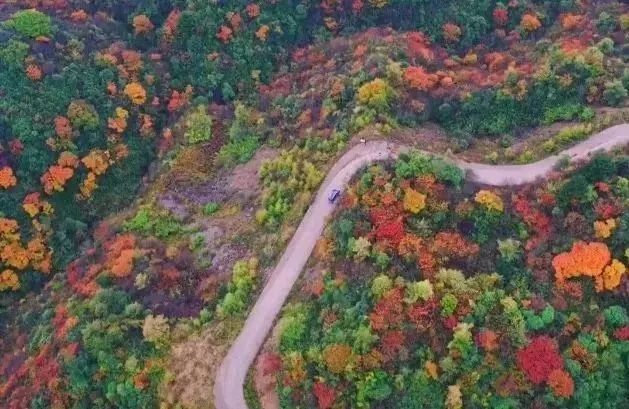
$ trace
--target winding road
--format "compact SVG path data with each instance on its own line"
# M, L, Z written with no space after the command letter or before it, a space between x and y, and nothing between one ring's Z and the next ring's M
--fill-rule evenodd
M233 344L217 372L214 389L216 409L247 409L243 387L249 369L274 324L276 318L291 290L293 285L303 269L335 206L327 201L327 195L332 188L342 189L350 180L354 174L367 165L374 162L392 159L410 148L382 141L371 141L352 147L342 156L328 173L317 194L249 315L241 332ZM567 155L572 160L586 159L593 152L601 150L608 151L615 147L629 144L629 124L623 124L609 128L558 154L534 163L523 165L489 165L453 160L457 165L466 171L466 179L483 184L496 186L515 185L529 183L549 173L560 158Z

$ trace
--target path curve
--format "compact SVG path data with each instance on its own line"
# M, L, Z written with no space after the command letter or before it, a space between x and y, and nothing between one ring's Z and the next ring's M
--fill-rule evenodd
M334 211L334 206L328 202L327 195L332 188L343 188L360 169L371 163L395 158L400 153L410 148L383 141L371 141L364 144L356 145L346 152L334 165L321 185L313 202L309 208L250 313L241 332L233 344L217 372L214 389L216 409L247 409L243 387L249 369L272 328L276 318L297 279L309 258L311 253L327 222L327 217ZM495 186L516 185L532 182L550 172L560 158L567 155L573 160L583 159L593 152L601 150L610 150L617 146L629 144L629 124L622 124L607 129L591 137L587 140L558 154L534 163L523 165L488 165L454 160L456 164L466 171L466 179L480 183Z

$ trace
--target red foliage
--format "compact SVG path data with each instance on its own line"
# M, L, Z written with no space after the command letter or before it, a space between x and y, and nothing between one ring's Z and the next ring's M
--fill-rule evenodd
M550 234L551 222L550 218L547 216L540 210L532 206L530 202L522 195L512 195L512 201L515 212L520 215L525 223L534 229L538 235L543 236Z
M480 331L476 337L476 343L488 352L494 351L498 348L499 344L498 342L499 338L495 331L487 330Z
M393 359L400 351L403 348L405 340L404 332L397 330L393 331L389 331L382 336L380 340L380 348L384 356L389 359Z
M517 352L516 358L519 367L525 373L529 380L535 384L540 384L546 382L552 371L563 369L564 365L563 359L559 353L556 342L548 336L539 336L532 339L528 345Z
M260 6L257 4L253 3L246 5L246 12L249 18L253 19L260 15Z
M222 25L216 35L216 37L224 43L228 43L231 40L233 32L231 28L229 28L229 27Z
M548 384L555 395L559 397L565 398L569 398L573 395L574 391L574 382L569 373L563 370L555 369L550 374L548 378Z
M417 89L423 91L428 91L432 89L437 85L438 81L438 76L434 74L430 74L425 71L422 67L414 67L412 66L407 68L404 72L404 80L408 83L411 88Z
M485 55L485 63L487 64L490 71L494 72L506 66L508 62L507 58L504 53L496 52L492 52Z
M383 331L400 324L403 320L403 312L404 308L403 301L403 289L399 288L395 288L388 291L375 306L373 311L370 315L370 323L372 328L376 331Z
M629 326L624 326L619 328L614 331L614 337L619 340L624 341L629 341Z
M319 409L327 409L331 408L334 403L336 395L334 388L324 383L318 382L313 385L313 393L317 399Z
M393 221L381 224L376 227L375 233L375 237L377 241L381 242L385 242L393 247L397 247L404 236L404 227L401 217Z
M230 24L235 32L239 31L242 24L243 20L240 14L241 13L232 13L230 19L229 17Z
M266 353L261 356L262 364L262 372L264 376L270 375L274 375L280 371L282 367L282 363L281 358L278 354L274 353Z
M62 339L66 338L69 331L75 326L77 322L77 318L69 315L68 311L67 306L63 305L58 305L55 310L55 315L52 320L52 324L55 329L55 333L56 337Z
M70 139L72 136L72 129L71 124L68 118L61 116L57 116L54 121L55 131L58 136L62 139Z
M459 26L453 23L447 22L449 23L444 24L442 28L443 35L445 40L448 42L456 42L458 41L460 37L462 32Z
M437 301L434 298L424 303L415 303L409 307L407 313L409 321L413 323L420 330L428 328L430 326L438 307Z
M167 108L169 113L172 113L179 110L188 105L189 102L192 95L192 87L187 87L185 91L180 92L174 89L169 100Z
M24 147L23 143L18 139L13 139L8 142L9 150L11 154L17 156L21 154Z
M424 33L420 32L411 32L406 35L407 46L407 50L408 54L411 59L419 59L427 63L429 63L433 61L435 57L434 52L429 48L430 42L428 38Z
M504 8L495 8L492 14L493 15L493 19L496 25L501 27L506 25L508 22L508 10Z
M465 258L473 256L477 254L479 250L479 246L475 243L466 240L460 233L443 231L436 234L432 249L438 254L444 256L452 256L460 258Z
M364 1L362 0L353 0L352 3L352 11L356 14L360 13L364 6Z
M617 216L622 212L622 208L616 204L612 202L604 200L599 200L595 206L595 211L599 219L606 219L613 218Z
M379 226L383 224L393 222L401 216L402 212L400 206L385 206L381 207L377 207L370 209L369 216L371 223L376 226Z
M176 35L177 31L177 27L181 16L181 12L175 9L171 11L164 23L163 30L163 34L166 41L172 41Z
M458 325L458 321L455 315L450 315L442 320L444 327L451 331L453 331L456 327Z

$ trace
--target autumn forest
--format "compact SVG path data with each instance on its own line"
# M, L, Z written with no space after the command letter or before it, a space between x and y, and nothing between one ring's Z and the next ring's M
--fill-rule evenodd
M306 258L279 313L272 320L241 385L227 385L252 409L629 408L629 6L622 0L0 0L0 407L11 409L74 408L238 409L219 399L220 368L231 351L263 289L283 277L281 258L297 252ZM340 186L329 184L349 164L384 147L378 159L366 161ZM524 183L500 175L512 169L540 173ZM312 250L288 245L301 234L317 240ZM302 232L312 220L322 224L322 233ZM330 208L324 215L315 204L320 195ZM327 198L333 186L340 196Z

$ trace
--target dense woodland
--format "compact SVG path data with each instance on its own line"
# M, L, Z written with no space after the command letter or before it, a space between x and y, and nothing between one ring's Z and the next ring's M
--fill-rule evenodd
M342 1L126 0L7 0L0 3L0 406L10 408L112 408L194 407L169 393L181 378L173 363L173 347L193 335L221 327L238 328L258 290L261 276L272 267L332 163L357 134L368 132L393 138L402 130L421 130L429 124L442 128L452 152L461 154L492 143L486 161L526 163L557 152L610 125L627 121L629 6L619 1L367 0ZM505 407L626 406L629 358L627 335L627 158L620 152L521 191L468 190L458 169L419 157L367 171L343 199L343 209L328 231L328 271L320 280L317 294L286 310L282 321L292 322L271 359L282 407L392 407L391 395L400 408L439 406ZM275 152L260 164L255 194L245 200L236 193L189 200L186 216L159 204L163 194L185 192L186 186L221 185L223 176L250 163L264 149ZM529 129L566 125L532 149L510 150ZM525 360L542 348L556 366L548 370ZM242 244L236 254L222 259L211 242ZM207 224L227 224L218 238L208 234ZM594 263L586 272L570 267L573 259ZM216 345L228 345L234 331L215 336ZM371 319L386 309L395 323ZM383 199L393 211L377 215ZM439 396L426 403L416 396Z
M265 370L278 375L281 408L314 407L458 408L463 407L521 408L542 407L624 407L629 400L627 363L629 324L626 308L628 285L626 270L629 219L627 215L627 156L599 156L576 171L555 174L548 182L514 189L493 189L465 184L460 170L415 152L390 165L370 167L351 185L336 216L316 248L320 266L294 302L287 306L278 324L279 333L276 348L261 357Z

